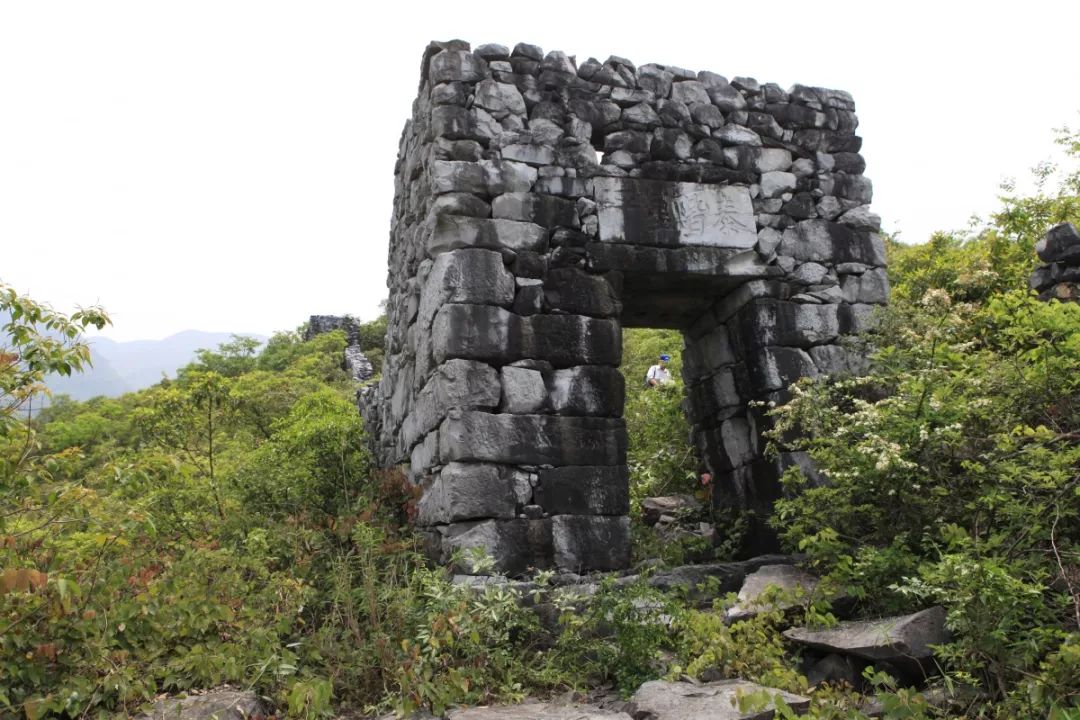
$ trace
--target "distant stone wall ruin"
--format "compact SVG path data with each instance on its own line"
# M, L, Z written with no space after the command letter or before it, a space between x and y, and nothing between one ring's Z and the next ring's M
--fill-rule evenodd
M445 562L456 548L483 547L505 573L552 567L568 572L624 568L629 562L629 501L623 379L619 372L622 327L675 327L683 332L687 413L703 466L715 476L717 504L767 514L780 492L779 477L788 464L810 465L798 453L765 460L761 435L768 422L750 400L779 400L797 377L855 371L865 362L840 340L866 328L889 293L878 218L868 208L873 188L864 171L853 100L846 92L798 85L786 91L776 85L618 58L584 61L524 44L508 48L452 41L430 44L422 60L420 91L400 141L389 258L389 320L382 383L367 398L365 413L380 465L402 465L423 491L417 516L433 557ZM754 540L764 548L771 540L763 533Z

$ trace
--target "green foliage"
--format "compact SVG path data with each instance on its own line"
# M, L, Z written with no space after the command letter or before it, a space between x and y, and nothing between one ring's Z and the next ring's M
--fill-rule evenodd
M663 651L673 648L671 625L685 610L676 599L652 588L642 579L630 584L619 584L611 577L602 581L594 594L586 598L567 591L557 594L555 603L560 609L560 633L554 651L554 664L569 677L593 684L611 683L621 692L628 695L644 682L662 676L666 668Z
M794 469L785 478L789 498L778 502L774 522L791 548L803 551L870 614L930 604L944 604L953 638L937 655L954 681L979 687L992 702L979 710L979 717L1037 717L1080 707L1080 674L1066 681L1064 669L1074 667L1080 622L1080 305L1038 301L1025 289L1035 242L1052 222L1077 218L1077 174L1066 175L1054 193L1046 190L1049 173L1043 167L1035 197L1006 196L991 223L967 239L936 235L928 245L893 249L894 299L877 336L873 367L865 377L797 384L790 403L773 411L778 424L772 438L809 451L831 482L814 488Z
M448 581L444 570L421 570L414 575L416 595L408 619L411 636L401 640L395 675L398 711L406 714L422 708L439 715L455 704L483 704L493 701L518 701L524 697L525 689L542 658L535 653L540 629L536 614L523 607L520 591L495 584L474 588Z
M172 381L118 398L76 403L61 398L30 423L15 413L45 391L41 382L46 373L78 370L90 358L78 331L108 321L101 311L81 311L67 318L2 287L0 311L10 314L0 372L4 390L0 460L5 511L0 517L0 712L36 716L104 717L128 713L154 695L229 682L274 695L299 718L324 715L335 691L333 667L348 668L355 648L345 646L346 629L334 612L340 588L330 570L351 564L356 526L398 526L407 494L369 481L369 462L350 388L339 365L345 337L334 333L303 344L296 336L280 335L258 356L256 343L238 338L215 351L204 351ZM368 683L365 700L380 699L387 685ZM383 536L405 552L412 540L395 538L396 529ZM366 568L374 574L393 569L380 565Z
M681 492L694 492L697 484L697 458L689 436L689 428L682 409L684 393L681 377L681 356L674 350L683 344L678 330L628 329L624 333L622 370L626 385L625 417L630 441L628 455L632 500L637 501L648 496ZM655 364L660 353L668 353L673 357L668 366L674 380L670 385L648 388L643 383L649 367Z

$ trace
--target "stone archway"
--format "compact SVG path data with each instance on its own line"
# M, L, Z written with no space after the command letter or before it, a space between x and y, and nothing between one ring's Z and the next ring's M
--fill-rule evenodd
M779 493L779 473L803 457L761 458L762 419L747 403L777 398L797 377L857 370L862 360L851 356L839 340L863 329L888 293L878 219L867 209L872 189L864 175L853 102L847 93L797 85L788 91L755 81L613 58L576 65L572 57L530 46L477 48L455 41L430 45L423 59L420 93L401 139L390 250L389 320L383 381L365 401L365 414L381 465L403 465L424 491L417 510L433 556L445 561L457 548L484 547L509 574L546 566L568 571L624 568L629 560L628 486L620 356L622 326L677 327L685 337L684 377L695 444L717 481L718 503L766 513Z

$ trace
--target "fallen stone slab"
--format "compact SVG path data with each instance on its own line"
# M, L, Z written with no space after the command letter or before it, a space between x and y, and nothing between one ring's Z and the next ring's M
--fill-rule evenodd
M724 594L737 591L748 574L755 571L764 565L796 562L796 558L792 556L774 554L755 557L745 561L708 563L680 566L656 572L648 577L647 581L650 586L664 591L680 588L690 591L691 596L699 596L710 602L716 595L696 593L698 586L715 584L716 593ZM618 584L628 584L638 581L639 575L629 575L619 579Z
M889 617L876 620L843 622L833 628L817 631L804 628L793 628L783 632L786 638L796 643L823 651L847 654L873 661L899 662L928 659L934 654L930 646L947 642L950 636L944 625L946 614L944 608L936 606L910 615Z
M270 711L260 697L254 693L231 690L218 690L199 695L193 695L181 698L169 698L156 702L148 712L137 716L134 720L253 720L267 716Z
M447 713L446 720L629 720L630 716L623 712L616 712L585 705L565 705L534 702L516 705L481 707L453 710Z
M737 604L726 610L726 618L730 621L742 620L753 616L763 611L776 608L783 609L793 607L796 603L790 600L784 600L774 603L767 603L759 600L770 587L776 587L785 592L793 595L801 592L803 596L808 595L816 588L818 580L815 576L793 565L778 564L762 566L747 576L738 594Z
M778 695L794 710L799 713L806 712L810 699L740 679L731 679L701 684L661 681L650 681L641 686L630 700L630 712L635 720L769 720L774 717L774 705L770 702L767 707L756 711L741 711L738 707L738 698L761 692L774 696Z
M692 513L701 510L701 502L689 495L673 495L646 498L641 501L641 509L643 521L648 525L655 525L663 515L674 516L684 513Z

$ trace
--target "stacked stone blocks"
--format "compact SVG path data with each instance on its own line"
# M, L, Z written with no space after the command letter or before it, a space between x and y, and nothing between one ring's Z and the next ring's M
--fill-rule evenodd
M797 377L856 371L862 362L840 340L867 327L888 292L878 218L868 210L872 187L864 175L853 102L847 93L798 85L790 88L656 64L638 66L620 57L576 63L573 57L520 43L513 49L452 41L430 45L423 58L420 91L400 142L389 260L389 320L383 377L364 409L382 466L402 465L423 491L416 516L434 556L445 563L456 550L483 547L505 573L552 566L564 571L624 568L629 561L627 438L622 414L621 331L623 326L677 327L685 334L686 409L704 466L718 479L718 502L766 512L778 493L777 478L784 465L797 463L812 471L805 457L762 458L764 421L747 403L778 398Z
M1051 228L1036 245L1036 252L1043 264L1035 269L1029 279L1029 286L1038 293L1041 300L1080 301L1080 233L1075 226L1069 223L1061 223Z

